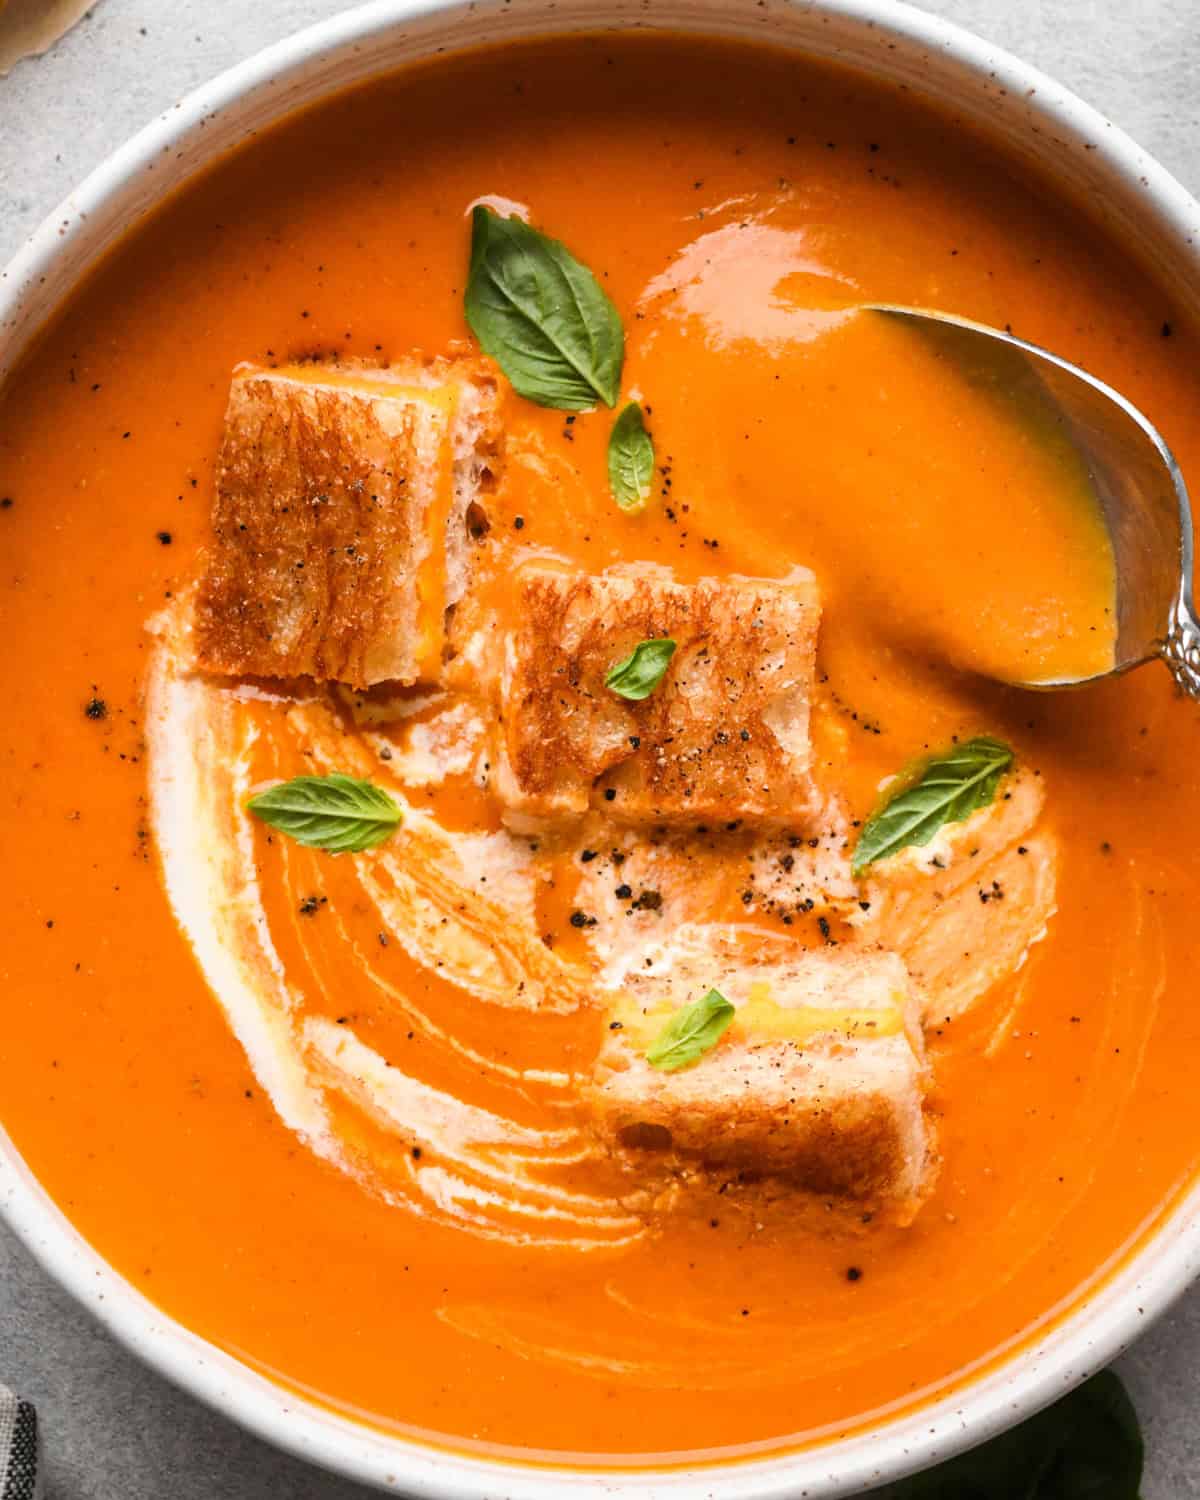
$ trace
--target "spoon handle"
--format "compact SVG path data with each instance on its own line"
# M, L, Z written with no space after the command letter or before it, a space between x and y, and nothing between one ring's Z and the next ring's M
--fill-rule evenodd
M1194 700L1200 700L1200 627L1188 589L1183 588L1173 605L1167 634L1162 653L1180 690Z

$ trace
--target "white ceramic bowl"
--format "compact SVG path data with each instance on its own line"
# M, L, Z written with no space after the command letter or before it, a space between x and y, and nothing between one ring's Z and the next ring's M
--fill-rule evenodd
M1200 205L1120 131L1049 78L954 26L890 0L379 0L321 23L226 73L164 114L94 172L43 226L0 276L0 381L38 330L100 256L183 180L256 131L300 107L374 74L434 53L530 35L646 25L772 42L818 58L834 58L941 100L1018 155L1051 171L1067 196L1084 203L1111 236L1135 250L1185 307L1200 300ZM0 1211L45 1267L119 1338L157 1370L246 1427L290 1452L383 1489L442 1500L558 1500L579 1494L682 1500L794 1500L852 1494L942 1460L1025 1418L1112 1359L1200 1273L1200 1186L1193 1190L1103 1285L1049 1332L944 1398L854 1437L792 1453L732 1464L600 1473L495 1461L420 1445L361 1426L285 1391L165 1317L93 1251L51 1201L0 1130Z

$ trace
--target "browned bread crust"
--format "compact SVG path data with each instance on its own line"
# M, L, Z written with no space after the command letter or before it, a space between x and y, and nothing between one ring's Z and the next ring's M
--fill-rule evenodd
M656 1021L713 985L738 1007L739 1017L715 1048L690 1067L663 1073L645 1061L645 1037L631 1034L628 1011L619 1000L606 1017L605 1037L587 1097L597 1132L612 1151L649 1171L666 1160L723 1174L781 1178L802 1191L888 1210L904 1222L912 1217L929 1187L935 1161L924 1111L926 1074L918 1019L920 1002L900 960L891 953L793 949L790 957L735 970L716 947L705 957L702 949L691 957L668 946L649 970L628 974L626 995L651 1009ZM746 996L766 977L785 1015L791 1006L802 1019L797 1037L756 1030ZM828 1029L812 1029L813 1014L828 1013ZM880 1016L878 1036L865 1016ZM847 1027L847 1012L859 1019Z
M275 370L241 366L232 381L212 512L213 533L197 595L194 636L198 666L210 672L342 681L361 688L384 680L415 681L440 660L444 609L462 583L467 511L499 445L495 379L487 362L468 358L428 361L414 358L386 368L363 365L301 365Z
M520 575L516 623L507 636L501 690L501 744L496 787L510 817L533 820L578 815L591 805L624 822L682 822L743 819L784 822L802 819L813 803L808 722L820 609L816 588L809 578L783 583L760 580L705 581L685 586L657 573L583 575L546 564L530 564ZM678 647L661 685L643 702L627 702L605 687L605 674L643 639L670 636Z

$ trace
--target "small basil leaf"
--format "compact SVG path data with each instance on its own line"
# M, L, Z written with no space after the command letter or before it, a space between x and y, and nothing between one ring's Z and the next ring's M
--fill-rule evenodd
M1001 777L1011 765L1015 754L1006 743L984 735L921 760L901 776L863 826L852 859L852 872L857 877L866 867L907 847L927 845L944 825L965 820L970 814L993 801Z
M1111 1371L1102 1371L1054 1405L1014 1429L972 1451L888 1489L880 1500L1138 1500L1145 1451L1136 1413L1119 1378Z
M617 399L624 356L624 335L617 311L593 274L561 244L514 217L502 218L481 204L473 211L471 256L465 298L466 320L486 353L495 359L517 392L536 404L563 410L583 410L595 406L598 398L613 407Z
M643 411L638 403L629 403L615 421L609 440L607 458L610 487L617 504L624 511L635 512L643 509L650 493L654 471L654 450L651 438L645 427Z
M646 1059L653 1067L666 1072L676 1071L697 1061L715 1046L734 1018L736 1008L715 989L711 989L706 995L684 1007L673 1016L646 1053Z
M362 851L381 843L393 833L401 821L401 810L389 794L371 783L337 772L324 776L300 776L278 784L247 800L246 808L265 823L302 844L334 853Z
M605 686L619 696L631 701L645 700L660 684L677 647L675 641L666 637L641 641L629 656L614 665L605 676Z

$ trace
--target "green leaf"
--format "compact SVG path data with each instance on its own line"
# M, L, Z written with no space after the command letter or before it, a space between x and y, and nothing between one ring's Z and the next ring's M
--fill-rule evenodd
M591 271L579 263L561 243L542 234L515 216L503 219L481 204L473 211L471 255L465 299L466 320L486 353L494 358L519 394L539 405L573 411L595 407L598 398L612 408L617 400L624 357L624 335L617 311Z
M382 843L394 832L401 820L401 810L387 792L367 781L334 772L324 776L300 776L278 784L249 799L245 806L258 818L302 844L334 853L361 851Z
M735 1017L735 1007L715 989L711 989L704 997L685 1006L673 1016L646 1053L647 1062L661 1071L672 1072L694 1063L714 1047Z
M1119 1378L1111 1371L1102 1371L1054 1405L1014 1429L972 1451L890 1488L880 1500L1013 1500L1138 1500L1145 1451L1136 1412Z
M642 510L649 496L653 479L655 455L652 440L645 427L643 411L638 403L629 403L616 419L610 435L607 458L610 487L617 504L623 511L634 512Z
M920 760L901 775L863 826L852 859L852 872L856 877L869 865L910 846L925 846L944 825L965 820L970 814L993 801L1001 777L1015 758L1010 746L994 738L982 736Z
M641 641L629 656L613 665L605 677L605 686L619 696L631 701L643 701L658 687L676 650L676 642L668 637Z

